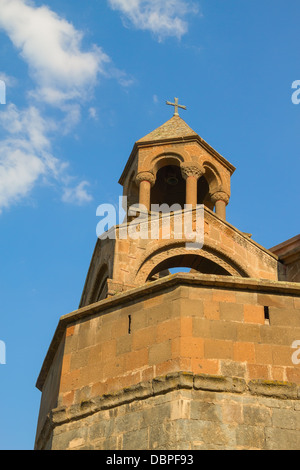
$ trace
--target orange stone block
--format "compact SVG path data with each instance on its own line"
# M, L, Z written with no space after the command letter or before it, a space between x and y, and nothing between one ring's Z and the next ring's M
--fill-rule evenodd
M236 296L234 292L227 291L223 290L215 290L213 293L212 300L216 302L230 302L235 303L236 301Z
M63 375L62 376L60 386L60 393L65 393L71 391L69 390L74 390L78 388L80 374L80 370L75 370L71 372Z
M61 374L64 375L69 373L70 371L71 357L72 355L70 354L68 354L64 356L63 361L62 370Z
M256 363L255 362L255 347L253 343L239 342L238 342L233 345L234 353L234 360L240 362Z
M233 359L233 342L224 340L205 339L204 342L204 354L206 359Z
M181 338L179 343L180 345L180 356L184 358L203 358L204 356L204 340L201 338L187 337L183 337L185 338Z
M273 364L277 366L287 366L291 367L293 366L292 357L294 351L291 347L283 346L273 346L273 355L272 353L273 359Z
M272 364L272 347L271 345L261 344L255 344L255 353L256 363L264 365L263 364L267 365L268 364Z
M271 366L271 379L276 381L280 381L281 382L286 381L286 368L273 366L272 368Z
M300 384L300 366L296 366L291 368L287 367L286 370L287 381L294 383Z
M75 326L71 326L67 328L66 333L66 337L73 336L75 332Z
M157 334L156 339L157 343L162 343L170 339L172 339L178 337L182 335L181 330L181 320L182 319L178 318L176 319L168 320L158 324L157 327Z
M247 366L249 379L251 380L258 379L266 380L270 379L269 374L269 370L267 366L254 364L248 364Z
M264 308L263 306L253 305L244 305L244 322L247 323L263 324L265 323L264 312Z
M220 373L220 364L218 360L214 360L198 358L194 358L193 360L192 358L192 372L196 374L200 374L217 375Z
M156 366L156 376L164 376L168 374L169 373L180 371L184 371L186 372L191 371L191 360L188 358L176 358L178 359L173 359L169 361L164 362Z
M151 345L155 343L156 342L157 330L156 326L150 326L150 327L137 330L133 332L132 337L132 350L134 351L142 349Z
M208 319L214 320L218 320L220 317L220 303L216 301L204 301L203 305L204 307L204 317Z

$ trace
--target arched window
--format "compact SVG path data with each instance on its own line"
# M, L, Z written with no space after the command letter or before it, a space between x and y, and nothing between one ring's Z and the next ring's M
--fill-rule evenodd
M163 261L156 266L151 272L148 277L147 281L153 281L177 272L196 272L204 274L213 274L218 275L231 276L231 274L223 267L213 261L203 257L199 255L192 254L190 255L180 255L174 256Z
M181 171L179 166L172 165L168 165L159 169L156 176L156 181L151 191L151 205L156 204L160 205L162 204L166 204L170 206L177 204L183 209L184 208L186 193L186 183L182 176Z
M198 180L197 187L197 204L203 204L210 209L213 210L213 205L210 198L209 189L209 185L207 180L205 176L203 176Z
M94 295L92 300L93 302L97 302L106 298L107 296L108 288L107 284L107 280L109 277L108 271L108 267L105 263L101 268L98 274L97 279L94 290Z

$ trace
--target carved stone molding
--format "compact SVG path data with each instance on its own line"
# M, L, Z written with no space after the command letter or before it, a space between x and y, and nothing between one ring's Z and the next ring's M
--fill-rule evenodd
M191 393L189 400L197 398L197 393L201 398L203 392L211 396L213 401L217 403L217 396L222 394L222 405L227 396L231 402L237 397L246 397L248 409L256 410L259 398L272 400L278 408L286 408L288 417L291 413L287 406L281 405L291 399L290 407L298 405L300 394L300 387L295 383L256 379L249 380L237 377L205 374L197 374L185 371L179 371L158 377L123 388L119 388L116 392L98 396L92 396L85 401L83 407L76 404L68 406L62 406L52 409L47 416L44 424L37 438L35 448L41 450L45 449L48 441L54 430L66 425L70 426L83 420L94 416L97 420L97 414L113 409L116 417L120 407L132 403L139 402L139 410L143 411L141 403L151 400L153 407L153 399L182 390L187 394Z
M158 251L151 254L142 262L136 273L136 275L132 282L133 282L137 285L142 285L146 282L149 275L153 269L168 258L172 258L181 255L188 255L194 252L183 246L181 241L177 244L171 243L171 244L166 243L166 245L162 247ZM233 277L239 277L243 275L245 270L227 256L212 248L204 246L201 251L201 257L211 261L223 268Z
M229 202L230 196L229 198L228 194L223 191L218 191L213 194L209 195L211 196L211 199L214 204L219 201L222 201L226 203L226 206Z
M142 183L140 182L146 181L150 183L153 188L154 185L156 180L154 174L148 171L145 172L140 172L136 177L136 183L138 186Z
M180 165L182 176L185 180L189 177L192 176L198 179L202 176L204 175L205 171L204 167L203 167L199 164L197 162L193 162L189 163L190 162L185 162Z

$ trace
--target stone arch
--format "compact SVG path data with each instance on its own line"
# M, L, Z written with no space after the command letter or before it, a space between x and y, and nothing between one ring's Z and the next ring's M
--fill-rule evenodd
M145 282L155 280L155 276L162 277L170 274L169 270L173 268L184 269L189 268L193 273L198 272L205 274L225 275L228 276L233 275L229 271L222 266L207 257L200 256L199 254L193 254L181 253L167 258L154 267L148 276Z
M169 259L172 265L172 260L177 257L181 257L180 264L186 261L191 264L191 268L200 266L203 260L202 267L206 260L206 266L214 267L216 271L215 273L206 272L205 274L219 274L228 275L236 277L250 277L246 271L232 259L217 250L206 245L200 250L196 250L194 251L186 248L185 243L180 242L176 243L172 242L171 244L167 244L149 255L143 260L135 275L135 282L138 286L144 284L148 279L151 273L155 272L157 267L162 267L163 270L167 269L168 261ZM183 257L186 257L184 261Z
M180 166L181 163L186 162L191 162L192 160L190 156L187 152L182 149L179 151L177 147L169 148L168 151L159 152L154 155L149 156L145 161L143 167L143 171L149 171L153 172L154 176L156 176L158 170L165 166L169 164L176 166Z
M167 204L170 208L176 204L179 208L183 209L186 201L186 182L182 175L180 161L176 159L173 157L168 157L158 161L155 168L156 174L155 183L152 188L150 197L151 205L156 205Z
M173 166L180 167L180 164L185 160L178 154L172 153L170 154L164 154L159 156L155 159L153 161L153 172L155 176L157 175L158 171L167 166Z
M219 216L221 216L220 208L217 207L217 201L224 201L224 204L222 202L222 207L224 205L224 209L222 212L223 216L221 217L225 219L225 208L229 201L230 195L226 189L226 185L222 178L222 177L215 165L210 162L206 161L203 164L205 171L204 177L208 185L208 189L206 197L204 203L207 207L213 211L214 207Z
M205 170L205 177L208 183L210 193L214 193L214 192L222 190L223 187L223 183L219 172L215 166L209 162L205 161L203 164L203 166Z
M209 182L205 174L204 174L198 179L197 184L197 204L203 204L210 209L213 210L213 205L211 201L210 195L210 191Z
M135 204L138 204L139 200L139 189L136 183L136 170L132 171L129 177L127 183L125 188L124 186L124 193L127 197L127 209L131 206ZM123 209L126 210L125 206Z
M107 280L109 277L109 269L108 264L104 263L99 270L94 282L93 287L91 290L91 294L89 299L89 303L93 303L97 302L106 298L107 294Z

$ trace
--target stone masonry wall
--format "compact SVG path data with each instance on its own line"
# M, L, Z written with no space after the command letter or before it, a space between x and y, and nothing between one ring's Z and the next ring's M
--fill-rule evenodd
M197 374L201 373L237 376L248 380L257 379L288 381L300 384L300 368L292 363L292 343L300 339L300 311L299 298L289 295L271 294L254 291L208 287L195 285L166 289L158 293L140 296L138 301L121 294L117 307L110 308L113 300L103 302L104 311L73 321L71 316L67 328L58 405L71 405L89 397L117 390L175 371L190 371Z
M72 411L109 394L118 394L122 390L147 382L168 374L185 371L196 375L203 374L219 377L234 377L247 383L258 381L300 384L300 365L294 364L292 358L295 351L292 347L293 342L300 340L300 290L297 284L279 283L199 275L184 274L172 276L71 313L61 319L43 366L37 385L42 390L41 411L38 425L37 442L44 443L53 407ZM65 428L57 427L55 434Z
M184 238L180 240L175 237L174 225L178 223L174 214L170 215L170 223L164 227L160 217L159 224L159 240L151 237L151 219L142 223L138 222L133 231L139 232L141 227L146 234L149 229L148 239L139 238L135 240L130 237L124 239L124 227L126 231L133 222L128 222L127 226L122 226L121 233L117 227L116 231L116 240L98 240L87 278L81 302L80 308L96 302L100 299L96 294L102 281L101 274L104 265L109 265L108 274L109 279L119 285L115 292L128 290L145 284L150 273L158 264L172 257L194 254L205 259L210 260L223 268L233 276L269 280L286 280L283 264L278 262L278 257L259 245L253 240L219 217L209 209L204 208L204 245L200 252L188 249L185 244L191 240ZM193 230L195 230L196 212L193 211ZM182 232L184 236L184 218L182 218Z
M178 373L169 375L93 400L89 400L76 406L54 410L51 417L51 425L54 430L53 440L48 441L48 447L57 450L205 450L209 449L220 450L300 450L300 388L292 384L277 382L253 381L247 383L242 379Z

